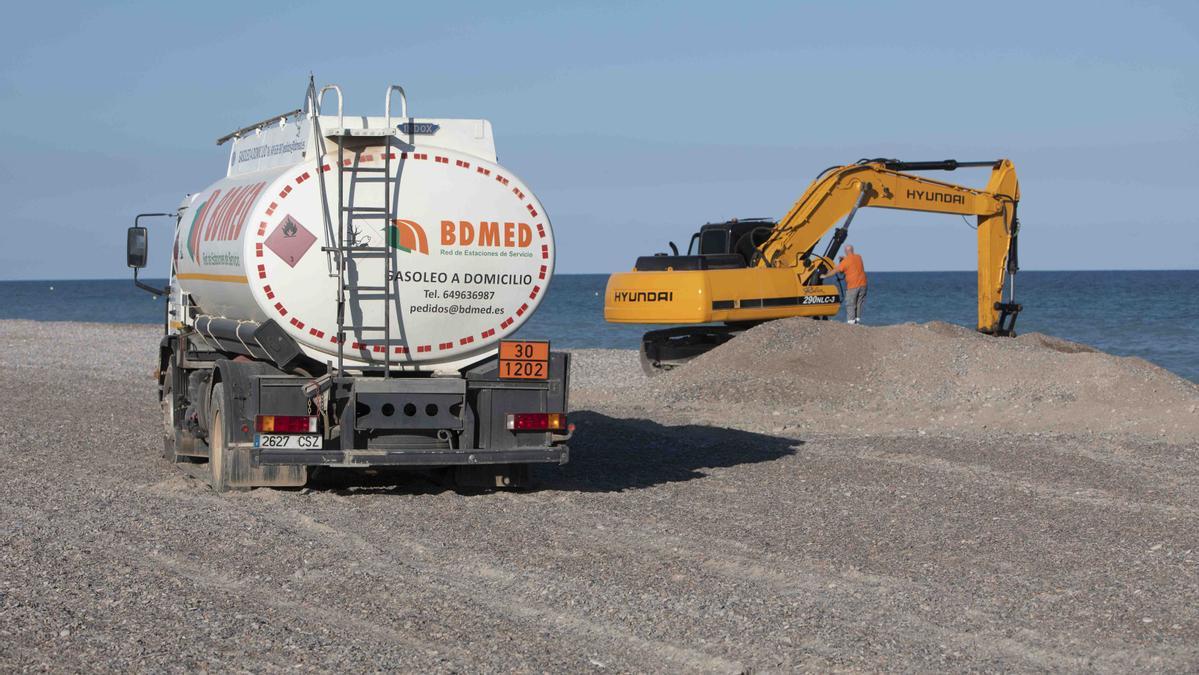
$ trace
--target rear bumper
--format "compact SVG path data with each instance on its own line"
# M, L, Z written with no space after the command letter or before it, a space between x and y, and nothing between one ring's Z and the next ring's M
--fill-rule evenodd
M549 447L514 448L505 450L481 450L477 449L445 450L315 450L256 449L254 456L254 465L291 465L345 467L388 466L433 466L530 463L547 463L566 464L569 459L569 448L564 445Z

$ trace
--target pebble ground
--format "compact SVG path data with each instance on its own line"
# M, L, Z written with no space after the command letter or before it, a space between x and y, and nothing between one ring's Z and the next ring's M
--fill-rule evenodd
M219 496L159 458L159 415L151 373L156 331L138 327L0 322L0 605L0 671L237 670L578 671L1002 670L1195 671L1199 663L1199 450L1194 444L1087 434L815 433L792 427L700 422L684 407L619 393L619 382L639 378L635 352L595 351L578 353L572 419L578 426L570 465L537 469L538 489L525 492L462 493L409 474L327 474L305 490L260 490Z

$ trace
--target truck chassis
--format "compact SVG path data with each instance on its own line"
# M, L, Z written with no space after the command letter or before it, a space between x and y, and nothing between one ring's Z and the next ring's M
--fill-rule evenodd
M525 430L511 428L514 411L524 414L554 413L566 417L570 354L551 351L548 376L545 380L501 380L497 355L489 356L463 370L460 377L342 375L314 377L295 365L287 373L272 362L221 349L220 342L191 329L162 337L159 359L159 391L163 414L164 457L174 463L207 464L206 478L217 491L264 486L284 487L305 485L310 467L442 467L450 469L458 485L516 487L526 484L529 463L567 463L569 429ZM315 417L319 447L255 447L261 417Z

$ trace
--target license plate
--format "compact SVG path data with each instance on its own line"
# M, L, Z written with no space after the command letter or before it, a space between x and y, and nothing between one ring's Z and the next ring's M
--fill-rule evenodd
M323 437L318 434L255 434L254 447L259 448L302 449L323 449Z
M548 341L501 341L499 356L499 378L504 379L544 380L549 377L550 346Z

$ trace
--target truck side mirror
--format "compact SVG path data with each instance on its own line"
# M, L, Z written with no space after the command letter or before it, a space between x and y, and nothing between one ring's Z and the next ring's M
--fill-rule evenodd
M138 226L135 225L128 228L127 240L127 266L136 269L146 268L148 255L148 232L146 227Z

